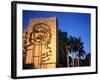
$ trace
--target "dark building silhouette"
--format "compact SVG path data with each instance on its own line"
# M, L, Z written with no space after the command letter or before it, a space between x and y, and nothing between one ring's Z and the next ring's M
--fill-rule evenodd
M86 56L85 61L85 66L90 66L91 64L91 54L89 52Z
M66 62L67 64L66 56L66 52L64 43L66 43L68 35L67 32L62 32L60 29L59 32L59 63L58 67L66 67L67 66Z

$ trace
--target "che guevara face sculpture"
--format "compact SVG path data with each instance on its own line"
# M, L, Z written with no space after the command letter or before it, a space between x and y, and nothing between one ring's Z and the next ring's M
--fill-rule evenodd
M40 24L36 24L33 28L34 36L34 41L38 43L43 43L44 41L44 43L48 42L49 43L51 39L51 31L49 26L45 24L41 23Z
M34 33L35 41L38 42L43 42L47 35L46 29L44 27L38 26L40 27L36 27L34 31L36 31Z

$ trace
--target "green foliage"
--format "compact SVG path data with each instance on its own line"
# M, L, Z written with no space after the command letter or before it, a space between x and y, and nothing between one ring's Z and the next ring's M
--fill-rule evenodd
M69 67L74 66L73 63L75 63L75 66L80 66L80 62L81 60L81 65L85 65L86 60L85 62L84 60L86 59L81 59L81 57L85 57L86 53L84 49L84 41L83 43L81 37L77 37L71 36L67 37L69 36L63 36L63 31L62 33L60 29L59 34L60 35L59 38L60 36L59 41L59 54L60 58L59 56L60 60L59 63L60 61L60 66L61 64L63 68L64 67L67 66L67 68L69 64ZM77 58L74 59L74 57L68 55L70 54L72 54L70 55L75 54ZM70 57L65 57L68 56ZM65 64L67 65L64 65Z

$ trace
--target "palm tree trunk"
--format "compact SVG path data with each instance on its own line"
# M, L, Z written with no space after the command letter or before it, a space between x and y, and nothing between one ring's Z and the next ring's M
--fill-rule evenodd
M74 66L74 52L72 56L73 56L72 63L73 68Z
M69 67L69 54L67 52L67 67Z
M69 67L69 56L68 49L66 47L66 51L67 63L67 67Z
M78 66L80 66L80 57L78 52Z

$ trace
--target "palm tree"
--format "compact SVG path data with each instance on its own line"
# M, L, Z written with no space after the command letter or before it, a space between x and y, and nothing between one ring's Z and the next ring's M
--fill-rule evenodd
M70 40L67 38L65 45L66 53L67 63L67 67L71 66L70 65L69 58L69 53L71 53Z
M63 46L63 50L66 57L67 65L68 68L69 66L69 60L68 56L69 58L68 48L66 43L64 43Z
M81 56L84 56L85 52L84 50L83 42L81 41L81 37L78 38L77 37L72 37L72 36L70 36L70 46L71 46L71 52L72 52L73 59L72 59L72 65L73 65L73 68L75 66L75 61L74 61L74 58L77 56L76 54L77 54L78 51L78 65L79 65L79 60ZM76 56L74 57L75 54ZM76 64L77 65L77 63ZM76 59L77 60L77 59ZM77 62L77 61L76 61Z
M66 61L66 66L69 67L70 63L69 62L69 58L70 46L70 41L67 36L66 33L65 31L65 33L60 30L59 33L60 34L59 39L60 46L59 46L61 54L60 52L60 56L62 54L64 59L65 58L67 59L63 61ZM64 33L64 34L63 35L63 33Z
M77 38L75 37L69 36L70 45L71 49L72 57L72 64L73 68L75 65L74 61L75 63L74 59L74 56L76 53L78 49L77 50L77 46L76 42Z
M76 58L76 55L78 51L78 41L77 37L74 37L74 44L73 42L74 47L73 48L75 56ZM75 66L77 66L77 59L75 58Z
M78 52L78 66L80 66L80 59L81 55L83 58L86 53L83 49L84 48L80 48Z
M79 37L77 38L77 42L78 54L78 66L80 66L80 59L81 55L83 58L86 53L84 50L84 44L81 40L81 37Z
M70 65L69 57L69 53L72 54L72 64L73 68L75 65L75 61L76 53L78 52L77 57L78 55L78 59L76 59L77 63L78 62L77 64L79 67L80 63L80 57L85 55L85 53L83 43L81 40L81 37L77 37L79 38L71 36L67 37L66 38L61 35L60 36L59 40L60 46L59 45L60 55L63 55L61 56L65 59L65 55L66 56L66 60L64 60L65 63L65 61L67 61L67 67L71 66ZM60 30L59 33L62 33ZM74 56L75 54L75 58ZM62 62L63 62L63 61L60 61ZM60 58L60 60L61 60L61 59Z

